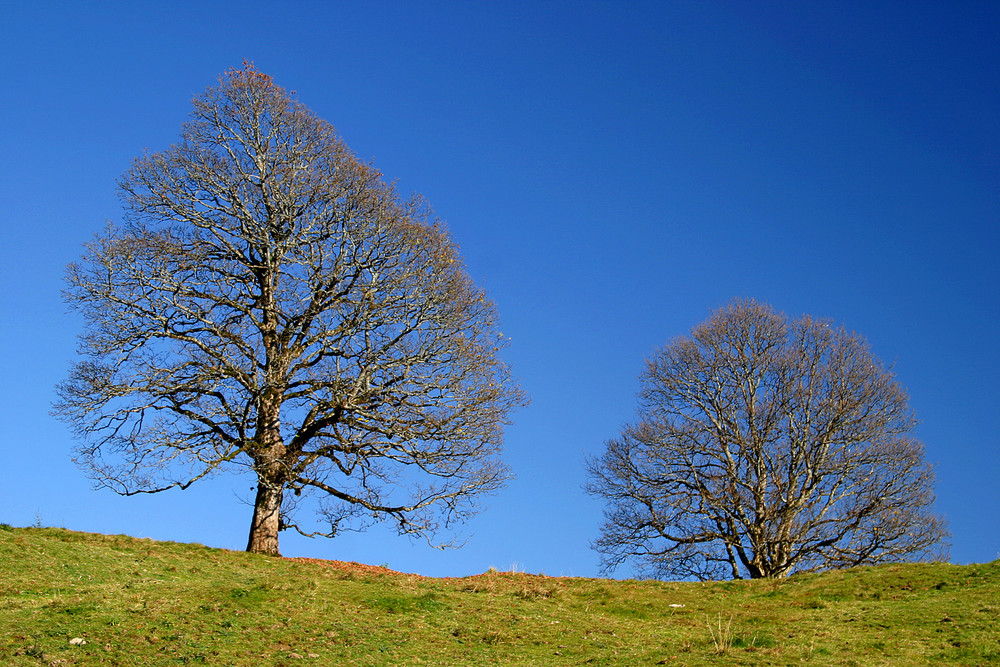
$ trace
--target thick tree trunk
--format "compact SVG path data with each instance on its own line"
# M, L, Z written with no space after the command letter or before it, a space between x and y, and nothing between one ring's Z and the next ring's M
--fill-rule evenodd
M282 486L258 480L257 490L252 521L247 548L248 552L264 554L274 556L280 556L279 549L280 508L283 494Z
M283 462L286 451L280 432L281 393L272 381L272 387L265 391L258 408L255 442L257 446L253 456L258 479L254 511L247 547L248 552L280 556L279 549L280 512L286 478ZM271 352L269 347L268 352L269 373L276 373ZM265 335L265 341L272 337Z

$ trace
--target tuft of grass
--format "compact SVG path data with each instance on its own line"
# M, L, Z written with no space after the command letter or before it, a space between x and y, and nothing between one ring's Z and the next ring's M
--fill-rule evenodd
M5 528L0 524L0 650L0 664L18 667L44 665L258 665L353 664L365 666L412 664L461 665L639 664L744 665L992 664L1000 661L995 629L1000 620L1000 562L965 566L943 564L895 565L795 576L785 580L696 583L546 577L519 572L492 572L465 578L433 579L341 563L274 558L191 545L75 532L54 528Z
M734 637L732 629L732 623L733 617L729 616L728 620L723 624L721 611L713 627L712 621L706 618L706 624L717 655L725 655L734 644Z

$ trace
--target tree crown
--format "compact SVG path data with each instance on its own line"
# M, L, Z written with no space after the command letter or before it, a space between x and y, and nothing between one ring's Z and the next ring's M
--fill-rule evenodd
M809 316L792 319L754 301L735 301L684 336L654 353L641 377L639 418L608 443L604 456L589 462L590 492L607 500L606 521L596 545L609 569L631 558L663 575L699 578L782 576L791 572L936 555L945 533L943 521L931 513L933 474L923 459L923 445L911 435L916 424L906 393L861 337Z

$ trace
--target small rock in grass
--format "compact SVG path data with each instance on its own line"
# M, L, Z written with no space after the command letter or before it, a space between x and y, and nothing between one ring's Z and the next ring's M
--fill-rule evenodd
M86 642L83 638L82 638L76 637L69 640L69 644L76 646L81 646L87 643Z

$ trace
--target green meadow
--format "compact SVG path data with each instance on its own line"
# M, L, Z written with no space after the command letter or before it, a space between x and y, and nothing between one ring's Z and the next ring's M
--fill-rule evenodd
M894 565L794 576L784 580L698 583L551 577L517 572L488 572L474 576L440 579L393 572L383 568L330 561L274 558L201 546L42 528L14 528L0 523L0 664L7 665L484 665L927 665L934 664L983 665L1000 663L1000 561L981 565L919 564Z

